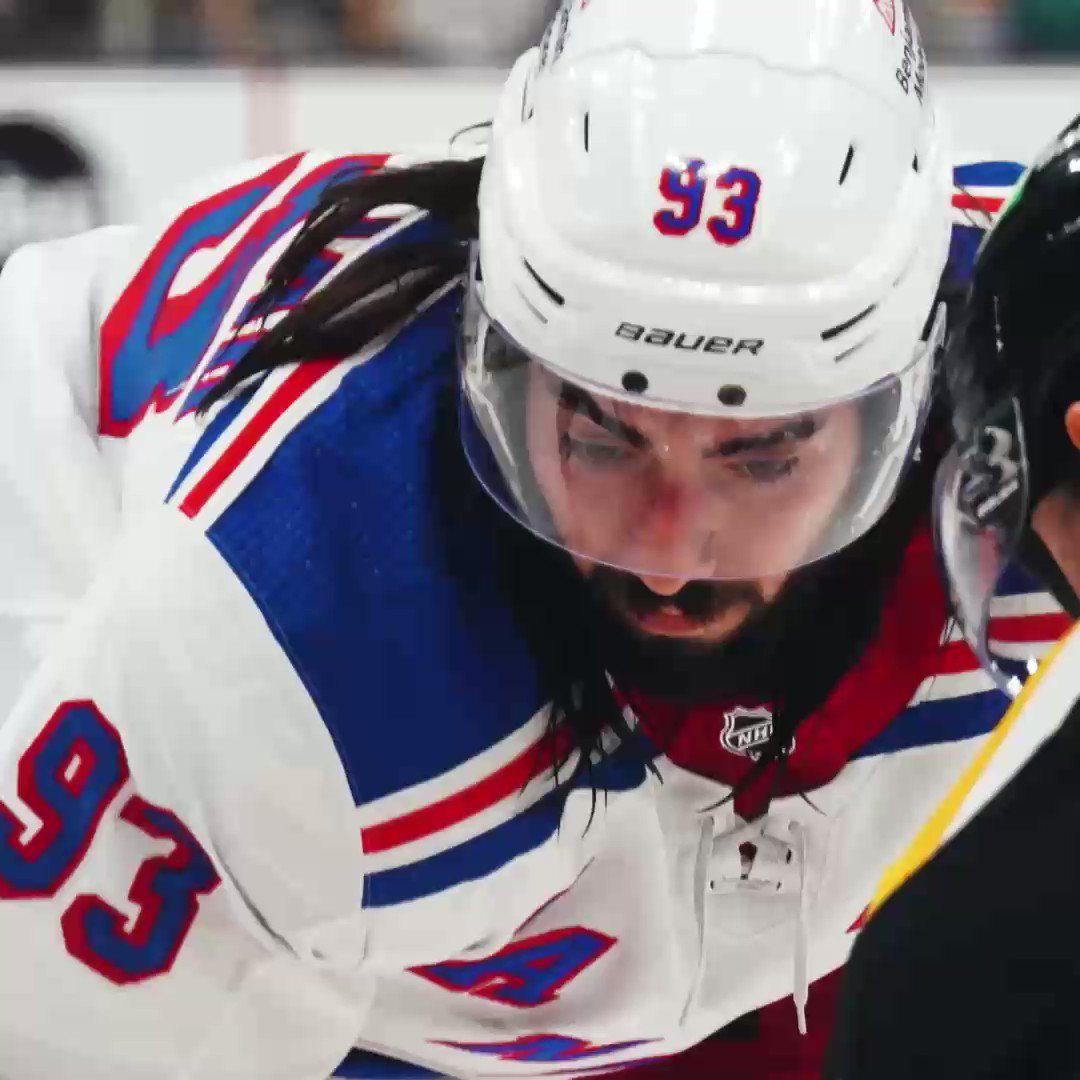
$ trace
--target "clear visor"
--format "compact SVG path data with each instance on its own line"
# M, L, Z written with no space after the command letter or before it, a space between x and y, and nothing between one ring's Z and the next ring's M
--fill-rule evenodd
M752 579L779 576L837 552L865 533L886 512L917 444L925 418L934 355L944 324L940 319L930 341L921 344L905 369L854 397L771 416L738 417L737 410L710 414L638 403L617 392L607 395L578 386L518 346L486 313L474 282L465 309L461 351L463 399L462 430L466 454L478 478L504 510L540 537L583 559L641 575L691 580Z
M1022 421L1017 403L1012 399L994 410L953 447L939 468L935 494L935 527L936 541L951 592L953 608L966 641L1002 690L1014 698L1038 663L1031 647L993 639L990 607L1003 575L1015 557L1026 519L1028 499L1028 474Z

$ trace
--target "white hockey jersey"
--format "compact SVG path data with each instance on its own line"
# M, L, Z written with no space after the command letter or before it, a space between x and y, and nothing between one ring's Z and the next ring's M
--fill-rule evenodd
M456 292L436 296L401 333L344 362L310 363L272 373L201 425L193 408L258 330L248 308L271 265L330 178L383 160L302 155L256 164L151 230L117 229L21 252L0 278L0 478L4 509L0 608L27 659L11 661L19 699L0 726L0 1075L6 1080L314 1080L336 1075L583 1076L676 1054L742 1015L787 997L841 966L878 880L1005 710L1005 702L949 628L927 538L912 545L882 643L800 733L792 768L827 744L836 760L811 795L774 798L766 817L747 825L709 760L749 754L768 711L758 702L728 702L669 743L646 715L640 727L659 777L614 737L596 776L608 793L595 801L586 780L556 784L536 666L490 571L493 539L465 514L443 513L465 466L439 442L440 417L452 385ZM998 633L1051 642L1067 624L1049 598L1021 587L997 601ZM427 227L410 217L373 223L326 251L285 307L365 248ZM993 164L967 177L968 200L1000 198L969 191L1020 171ZM566 778L578 753L557 736Z

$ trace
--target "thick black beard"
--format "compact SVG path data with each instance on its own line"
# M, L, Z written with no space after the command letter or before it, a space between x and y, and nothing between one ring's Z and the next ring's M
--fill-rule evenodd
M739 696L771 701L780 681L778 674L792 640L798 640L808 613L815 608L823 570L811 567L792 576L772 602L766 602L755 584L748 582L725 583L693 582L673 598L656 597L636 577L604 568L589 577L591 632L596 651L618 686L686 705L701 704L724 697ZM646 614L669 603L691 618L705 621L734 604L749 605L750 614L734 635L721 644L646 635L627 621L624 611Z

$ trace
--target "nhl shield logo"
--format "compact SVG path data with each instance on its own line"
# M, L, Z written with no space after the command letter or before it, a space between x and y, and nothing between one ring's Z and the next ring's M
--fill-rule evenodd
M773 729L773 717L771 711L765 706L750 708L739 706L724 713L724 727L720 737L721 745L731 753L749 758L756 761L760 756L761 749L765 747L772 735Z

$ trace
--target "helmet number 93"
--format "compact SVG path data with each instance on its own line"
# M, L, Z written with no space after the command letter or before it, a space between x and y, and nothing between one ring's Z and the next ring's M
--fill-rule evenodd
M682 237L691 233L702 223L708 187L707 178L702 174L706 163L700 159L693 159L678 167L667 167L661 173L659 189L665 200L678 206L677 211L667 207L655 213L654 222L657 229L664 236ZM745 240L752 232L762 185L761 179L754 171L734 166L716 178L713 186L725 196L716 214L707 218L705 224L714 241L725 246L733 246Z

